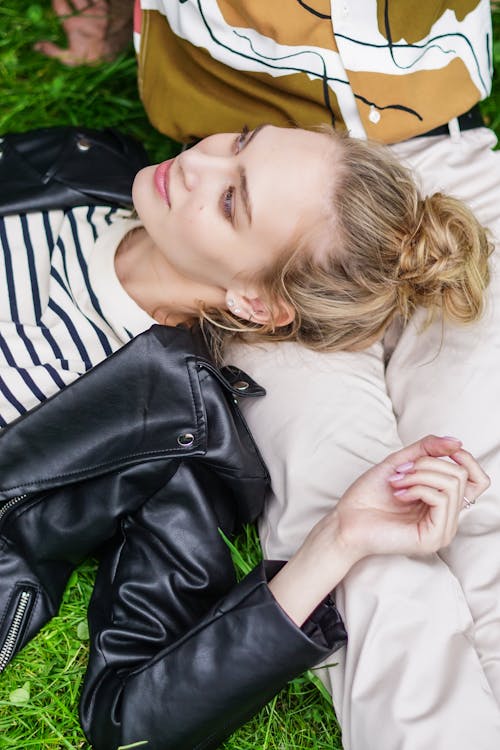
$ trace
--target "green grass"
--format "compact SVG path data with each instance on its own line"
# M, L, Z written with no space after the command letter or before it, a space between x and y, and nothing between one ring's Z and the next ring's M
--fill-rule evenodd
M35 41L46 38L62 42L60 27L50 12L50 0L35 3L24 0L4 0L0 7L0 80L2 103L0 114L0 133L52 125L75 124L98 128L112 126L136 136L145 144L153 161L160 161L177 152L179 145L157 133L149 124L137 95L135 76L135 61L131 50L112 64L68 69L31 51ZM0 679L0 749L33 750L90 750L80 729L77 716L78 694L87 654L85 613L92 586L94 566L87 562L71 579L60 613L15 660L7 669ZM317 685L317 679L308 674L296 680L225 744L226 750L341 750L340 733L329 700ZM495 79L492 97L481 106L489 125L500 135L500 81ZM259 558L255 531L249 530L239 539L238 548L244 561L252 565ZM496 43L494 51L495 64L500 65L500 11L494 17Z

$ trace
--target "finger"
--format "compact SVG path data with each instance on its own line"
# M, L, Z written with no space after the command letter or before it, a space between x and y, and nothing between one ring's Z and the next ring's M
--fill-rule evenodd
M415 461L421 457L430 456L439 457L451 455L461 448L461 441L457 439L448 437L440 437L432 435L428 435L420 440L392 454L386 459L389 465L394 469L398 466L408 462Z
M451 461L426 457L416 461L414 465L420 469L427 469L431 470L435 468L440 471L461 477L462 485L461 490L463 498L466 498L469 503L474 504L477 499L490 485L490 480L488 476L474 457L467 451L463 449L449 457ZM436 462L439 462L439 467L436 466Z
M55 14L60 17L70 16L74 13L74 9L67 0L52 0L52 7Z
M464 467L445 459L449 457L431 457L427 456L399 466L398 466L394 475L389 478L391 481L396 478L401 478L406 475L419 470L435 471L440 472L461 478L464 484L468 479L468 472Z
M95 3L91 0L71 0L74 10L79 11L86 10L87 8L91 8L93 7Z
M458 514L454 514L450 514L449 501L447 494L427 485L415 485L405 490L403 494L397 495L397 499L403 503L416 502L420 501L423 505L422 516L417 523L418 539L418 553L423 554L430 554L450 544L456 532L458 525ZM454 517L454 523L447 523L450 515Z
M388 480L396 489L405 488L418 484L430 486L443 491L454 491L459 492L461 487L465 482L465 474L461 472L461 476L444 471L418 469L403 475L395 475Z
M108 12L108 3L104 0L72 0L72 4L74 8L74 11L81 12L88 10L90 14L97 12L100 14Z
M400 479L389 479L391 485L399 489L408 488L415 486L426 486L439 491L447 496L447 506L445 527L447 531L451 533L457 522L460 511L462 507L464 493L466 482L466 473L462 471L454 473L448 473L441 471L433 470L435 471L421 469L413 472L406 475ZM439 469L447 462L438 460L429 459L429 462L433 460L432 467L439 461Z
M458 523L459 515L464 506L464 498L466 495L467 484L469 477L468 471L465 467L449 461L438 458L426 458L420 459L415 463L420 471L430 471L435 470L456 478L459 482L459 486L457 494L450 497L451 503L448 518L448 528L451 529ZM471 502L475 502L474 498Z
M489 488L491 481L489 477L478 462L468 451L461 449L450 456L451 459L464 468L465 468L468 474L468 479L464 490L464 494L467 499L473 503Z
M463 498L466 494L466 489L469 476L467 469L463 466L441 458L426 457L419 459L415 462L415 470L424 471L434 471L455 477L460 482L459 493L457 497L458 502L457 509L458 513L463 506ZM472 502L476 501L472 498Z
M464 483L468 481L469 477L469 473L464 465L448 460L449 457L424 457L416 460L412 469L412 471L420 470L421 471L435 471L460 478Z
M66 64L70 65L75 62L72 58L72 55L69 50L60 47L49 41L40 41L33 46L34 50L43 54L48 57L57 59Z

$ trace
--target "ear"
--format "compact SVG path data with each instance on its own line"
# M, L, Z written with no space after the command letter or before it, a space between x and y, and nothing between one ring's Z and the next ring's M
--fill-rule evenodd
M267 304L258 296L250 296L228 290L226 294L226 303L229 310L237 316L248 321L264 325L268 323L272 320L275 326L284 326L292 322L295 317L295 310L291 305L283 301L278 304L271 307Z

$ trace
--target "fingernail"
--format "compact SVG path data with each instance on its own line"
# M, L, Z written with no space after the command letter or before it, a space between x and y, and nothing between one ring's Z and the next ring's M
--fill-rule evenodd
M443 439L450 440L461 443L462 441L459 439L455 437L446 435L447 436L442 436Z
M398 481L404 478L405 476L405 475L401 473L397 473L388 477L388 481Z
M408 461L397 467L396 468L396 472L400 473L404 473L404 472L409 470L414 467L414 462L410 461Z
M394 495L398 496L402 495L407 492L407 489L401 489L393 492Z

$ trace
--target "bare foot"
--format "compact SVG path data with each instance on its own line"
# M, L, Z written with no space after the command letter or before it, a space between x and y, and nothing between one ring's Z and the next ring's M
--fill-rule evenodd
M55 13L60 19L68 41L68 48L64 49L49 41L39 41L34 48L46 56L56 58L66 65L71 66L96 63L112 59L128 45L132 37L132 21L133 0L121 0L121 3L111 0L52 0L52 6ZM124 11L120 17L120 10ZM122 5L121 9L116 7Z

